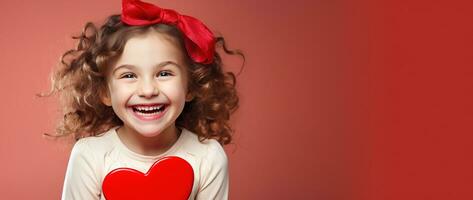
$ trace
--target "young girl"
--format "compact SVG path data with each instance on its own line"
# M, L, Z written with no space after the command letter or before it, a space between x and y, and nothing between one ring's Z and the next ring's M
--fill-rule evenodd
M223 72L221 58L215 49L220 45L227 54L244 56L237 50L232 52L226 48L223 37L214 37L211 31L201 22L193 17L182 15L173 10L165 9L141 1L123 0L122 5L122 14L110 16L98 30L92 23L87 23L81 35L73 38L80 40L77 47L64 53L61 60L63 67L57 70L53 76L53 88L47 96L59 92L64 110L64 117L57 128L57 136L71 136L77 140L72 150L67 169L63 188L62 199L90 200L95 199L108 199L125 194L134 199L169 199L173 194L175 199L228 199L228 161L222 146L231 142L230 115L238 108L238 99L235 87L235 75L230 72ZM168 173L160 179L148 179L116 178L116 172L133 173L151 177L152 170L161 164L162 168L155 173ZM190 172L191 177L181 178L185 172ZM184 182L188 181L190 187L186 190ZM165 161L169 158L174 159L174 163ZM183 184L177 183L181 179L185 179ZM167 171L161 169L171 166Z

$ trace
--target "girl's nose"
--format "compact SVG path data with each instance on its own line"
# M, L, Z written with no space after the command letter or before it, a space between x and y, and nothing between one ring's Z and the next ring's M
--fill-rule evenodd
M159 89L156 84L152 81L142 81L139 88L138 93L138 94L140 97L149 98L156 96L159 94Z

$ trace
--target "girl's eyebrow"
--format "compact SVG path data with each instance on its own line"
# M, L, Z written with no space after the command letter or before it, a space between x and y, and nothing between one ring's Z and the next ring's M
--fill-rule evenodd
M178 63L171 61L166 61L162 62L155 66L154 68L160 68L170 64L173 65L174 65L180 68L181 67ZM129 64L122 64L124 65L120 65L120 66L115 68L112 72L112 74L115 74L116 71L122 68L126 68L131 69L137 68L133 65Z

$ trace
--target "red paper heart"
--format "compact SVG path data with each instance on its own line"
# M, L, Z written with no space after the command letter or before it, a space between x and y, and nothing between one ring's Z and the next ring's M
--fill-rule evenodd
M181 158L174 156L168 156L160 159L153 164L146 174L144 174L134 169L128 168L118 168L108 173L105 178L102 186L103 194L107 200L142 200L151 199L155 200L159 199L172 200L187 200L189 197L192 190L194 175L192 167L188 162Z

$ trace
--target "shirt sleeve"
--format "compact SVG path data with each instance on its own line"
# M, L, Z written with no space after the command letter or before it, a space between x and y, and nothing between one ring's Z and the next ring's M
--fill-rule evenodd
M228 166L228 160L224 150L222 146L215 140L213 145L209 146L207 154L203 159L203 162L201 166L201 181L199 189L195 200L227 200L228 198L229 183Z
M63 187L62 196L62 200L98 200L100 197L100 189L97 176L94 169L96 164L92 153L88 147L88 144L82 139L77 141L72 149L67 168Z

